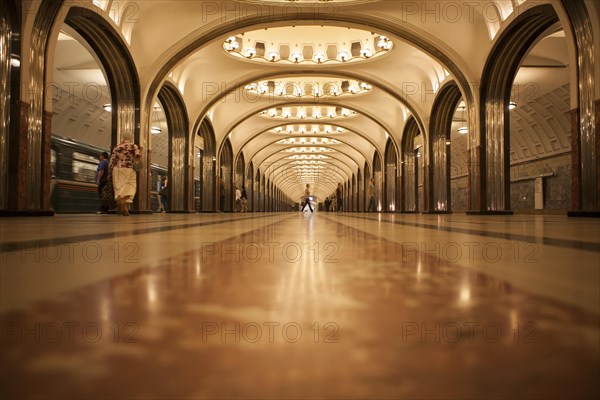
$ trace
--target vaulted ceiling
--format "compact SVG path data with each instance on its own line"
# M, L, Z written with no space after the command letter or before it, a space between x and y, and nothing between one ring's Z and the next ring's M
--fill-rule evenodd
M322 198L332 193L335 183L347 181L372 162L375 151L383 155L389 138L399 149L406 120L413 114L426 130L437 89L450 79L458 79L455 72L458 67L466 80L476 86L494 40L525 1L503 0L479 2L344 0L313 1L309 0L155 1L93 1L93 8L111 22L127 42L142 84L142 98L153 98L148 125L161 127L160 135L146 135L155 162L166 164L168 130L160 103L156 103L153 83L169 80L178 88L185 102L192 132L203 118L210 118L218 144L229 138L235 156L243 154L246 162L263 171L294 200L302 194L305 183L311 183L315 194ZM569 151L569 55L563 30L559 26L534 45L517 74L512 98L518 105L511 113L511 161L516 162ZM65 24L55 49L53 76L59 87L53 98L53 133L106 148L110 146L110 113L102 107L111 100L104 73L91 47ZM457 160L466 160L466 137L455 132L465 121L464 111L457 109L452 130L452 145L458 148ZM77 89L68 94L67 83Z

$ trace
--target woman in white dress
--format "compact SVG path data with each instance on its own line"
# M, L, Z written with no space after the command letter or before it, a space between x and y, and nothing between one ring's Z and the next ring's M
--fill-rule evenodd
M113 149L110 164L110 168L112 176L115 198L117 205L117 213L125 216L129 215L127 203L132 203L136 193L137 173L133 168L133 163L135 159L141 157L140 147L133 143L133 136L129 133L122 134L122 142Z

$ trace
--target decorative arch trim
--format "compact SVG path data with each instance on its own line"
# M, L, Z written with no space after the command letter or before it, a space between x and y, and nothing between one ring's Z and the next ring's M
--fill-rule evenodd
M170 211L192 211L194 207L193 177L191 171L190 151L191 152L188 134L189 121L186 107L184 101L176 87L170 82L165 82L158 94L158 98L163 106L166 117L169 135L168 148L168 162L169 176L168 195Z
M426 177L426 194L425 192L426 203L425 207L427 211L444 212L451 212L451 190L450 179L451 157L450 147L446 144L451 138L451 127L454 113L459 102L462 97L462 93L454 81L449 81L441 88L436 97L433 104L430 122L429 146L428 147L430 163Z

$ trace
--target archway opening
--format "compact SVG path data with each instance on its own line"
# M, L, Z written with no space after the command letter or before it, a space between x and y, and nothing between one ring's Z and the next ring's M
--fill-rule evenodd
M391 139L388 139L385 150L385 180L384 203L383 211L390 212L396 212L397 196L397 154L395 146Z
M504 214L511 213L510 178L510 118L511 94L517 73L524 60L533 47L542 38L557 29L558 17L551 4L543 4L523 11L501 34L495 43L486 62L481 80L482 90L480 102L480 111L481 127L480 138L484 151L483 156L485 165L486 175L484 180L485 194L487 212Z
M449 131L450 136L449 153L449 158L447 161L450 167L449 175L450 183L450 197L448 200L448 208L444 211L459 212L466 212L469 208L469 172L468 149L468 137L469 139L467 108L465 103L461 96L454 108L452 122ZM444 192L441 191L438 193L443 196Z
M55 211L61 213L74 213L95 212L100 210L100 202L96 182L100 154L107 153L110 159L111 148L116 144L116 138L113 132L113 103L107 73L98 56L87 41L68 25L63 24L57 41L52 72L53 80L50 89L52 107L51 130L50 170L52 175L50 204Z
M249 162L248 169L247 167L246 174L245 186L247 197L247 203L248 211L254 211L255 204L254 199L255 182L255 178L253 162Z
M531 48L520 64L513 83L510 95L509 109L510 177L510 208L516 212L557 212L564 213L571 207L571 158L570 83L569 58L565 34L561 27L544 35Z
M170 133L164 106L158 98L154 103L150 120L150 146L149 159L151 160L150 177L150 190L149 188L151 210L155 211L173 209L172 196L169 195L173 187L179 189L178 183L169 176L169 161L170 157L169 152L169 141ZM161 188L164 177L168 178L166 199L167 205L161 203L161 199L158 194Z
M219 166L219 177L224 186L224 192L225 193L220 192L220 211L229 212L233 212L233 181L234 177L233 162L233 153L230 141L227 139L224 144L221 151ZM220 190L223 190L221 187Z
M423 184L422 161L423 157L422 152L422 141L418 126L414 118L410 117L407 121L402 137L402 189L403 195L402 208L402 212L408 212L415 213L419 211L419 207L422 202Z
M381 158L378 151L375 151L373 159L373 175L375 191L375 209L379 212L383 211L383 200L382 196L383 192L383 175Z
M234 194L236 193L235 191L239 190L241 195L242 188L246 186L246 177L245 173L246 171L246 167L243 153L240 153L236 163L234 182ZM241 211L241 197L238 205L237 199L235 199L234 210L235 212Z
M158 126L160 116L164 114L166 119L168 146L169 189L168 194L170 211L179 212L188 212L193 210L194 192L190 159L190 152L196 148L191 146L188 131L189 122L184 101L175 85L167 81L162 87L158 94L161 106L158 110L156 121L150 121L150 139L152 143L162 135L162 127ZM153 114L151 119L156 118ZM154 109L156 110L156 103Z
M202 122L197 132L195 139L195 148L199 150L198 162L200 170L197 174L199 180L197 192L199 199L198 212L213 212L217 211L217 205L216 201L218 194L216 191L216 144L214 132L212 126L206 117Z

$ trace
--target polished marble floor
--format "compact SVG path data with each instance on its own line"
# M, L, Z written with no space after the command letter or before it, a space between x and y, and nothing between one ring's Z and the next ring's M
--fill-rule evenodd
M599 220L533 215L483 217L450 215L252 213L248 214L164 215L59 215L51 218L5 219L1 221L0 317L1 321L0 398L107 399L239 399L326 398L347 399L596 398L600 397L600 227Z

